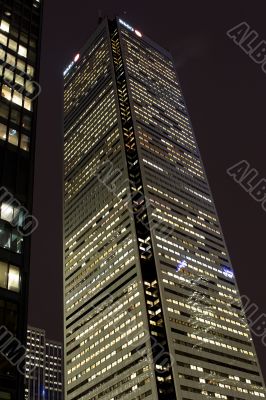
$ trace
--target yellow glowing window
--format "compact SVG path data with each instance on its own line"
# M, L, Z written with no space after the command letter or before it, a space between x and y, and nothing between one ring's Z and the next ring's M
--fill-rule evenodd
M17 68L22 71L24 72L25 70L25 62L21 60L18 59L17 62Z
M6 140L6 134L7 128L4 124L0 123L0 139L2 140Z
M13 291L18 292L20 288L20 272L18 267L12 265L8 265L8 264L4 262L0 262L0 287Z
M9 54L7 54L7 57L6 62L11 65L14 66L15 66L15 57Z
M14 73L10 70L7 68L5 68L4 74L4 78L8 81L13 81Z
M19 268L15 266L11 265L10 265L9 269L8 278L8 290L14 291L17 292L19 291L20 281L20 275Z
M22 94L16 91L15 90L13 96L12 100L14 103L20 105L18 106L22 106Z
M7 45L7 36L5 36L5 35L1 33L0 36L0 44L1 44L5 46Z
M20 148L25 151L29 151L29 144L30 142L29 137L23 134L21 136Z
M2 90L2 96L8 100L11 100L11 88L5 85L3 85Z
M32 82L30 81L26 81L26 87L27 93L28 91L31 95L34 91L34 86Z
M2 262L0 262L0 287L6 288L7 284L8 265L6 263Z
M32 110L32 102L29 98L25 97L24 102L24 108L30 111Z
M17 42L13 41L15 40L10 39L8 45L8 47L12 50L16 52L17 50Z
M24 86L24 78L20 75L16 74L15 78L15 82L21 85L22 86Z
M18 133L16 129L11 128L9 131L8 140L8 142L16 146L18 145Z
M0 59L3 60L5 59L5 56L6 52L2 49L0 49Z

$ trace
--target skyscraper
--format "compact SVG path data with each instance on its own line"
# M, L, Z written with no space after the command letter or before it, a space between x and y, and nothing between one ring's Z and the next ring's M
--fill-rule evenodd
M25 344L26 336L30 251L30 235L37 225L37 221L31 216L32 206L34 162L34 155L36 127L37 97L41 88L38 84L41 10L40 0L0 0L0 325L16 338L8 343L5 336L1 330L0 349L0 399L24 399L23 348L19 344Z
M64 114L65 207L64 212L65 246L65 368L67 400L88 399L125 399L192 400L216 397L231 400L254 399L265 396L262 377L236 283L198 149L180 87L171 54L126 22L118 18L112 21L104 19L88 41L64 72Z
M63 400L63 377L62 344L48 339L47 338L44 330L32 327L28 327L27 334L27 354L26 367L27 373L25 381L25 400Z

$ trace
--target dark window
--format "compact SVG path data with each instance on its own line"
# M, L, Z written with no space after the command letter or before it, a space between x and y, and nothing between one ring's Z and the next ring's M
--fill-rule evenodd
M6 119L8 119L8 117L9 107L5 104L2 102L0 102L0 116Z

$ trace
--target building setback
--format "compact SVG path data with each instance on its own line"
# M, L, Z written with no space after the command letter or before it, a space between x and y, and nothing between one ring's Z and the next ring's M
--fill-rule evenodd
M0 373L0 399L24 399L24 374L23 350L25 355L25 348L21 347L26 342L28 290L29 278L30 238L31 231L37 227L37 221L31 217L33 188L34 161L36 129L37 99L40 89L38 82L39 70L41 7L40 0L0 0L0 324L3 330L9 330L15 339L7 345L6 336L1 336Z
M117 18L113 20L104 19L79 53L64 71L64 147L65 183L64 204L65 256L64 278L65 314L65 394L67 400L89 399L115 400L120 399L195 400L217 398L232 400L256 399L265 396L263 380L236 283L195 138L176 74L173 60L170 54L128 23Z
M27 372L25 382L25 400L63 400L63 372L62 347L61 343L47 339L44 330L32 327L28 327L27 334L27 349L26 370Z

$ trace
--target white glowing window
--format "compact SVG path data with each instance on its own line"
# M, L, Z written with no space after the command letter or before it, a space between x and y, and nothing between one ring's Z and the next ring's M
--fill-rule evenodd
M20 283L20 272L18 267L12 265L11 264L9 268L8 279L8 290L14 291L17 292L19 291Z
M23 47L25 46L19 45L18 50L18 54L24 57L27 57L27 48Z
M10 24L6 21L5 20L1 20L0 27L0 29L6 32L9 32L10 28Z
M6 220L4 221L12 222L13 218L13 207L11 206L7 203L2 203L1 208L1 219Z

